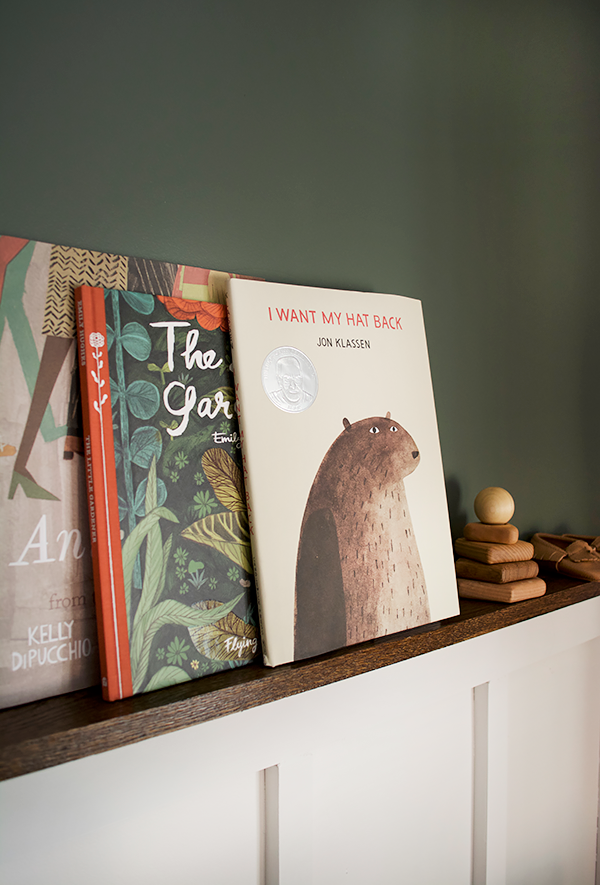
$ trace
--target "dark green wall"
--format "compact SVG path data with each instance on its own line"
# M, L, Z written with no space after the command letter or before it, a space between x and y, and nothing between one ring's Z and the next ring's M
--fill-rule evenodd
M600 533L600 442L598 104L598 5L590 2L442 0L308 2L47 2L4 3L0 23L0 231L27 237L198 264L294 283L397 292L423 300L454 530L473 517L471 503L480 487L502 484L512 492L518 505L514 520L525 536L535 530Z

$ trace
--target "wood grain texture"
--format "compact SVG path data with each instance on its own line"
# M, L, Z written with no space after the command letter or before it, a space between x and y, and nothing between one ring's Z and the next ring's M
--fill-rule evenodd
M455 541L455 551L462 556L486 563L513 562L530 560L533 556L534 550L533 545L524 541L518 541L513 544L502 544L474 541L470 541L464 538L460 538Z
M381 638L312 659L271 668L254 665L111 703L102 701L99 689L84 690L0 711L0 779L6 779L133 743L313 689L467 640L575 603L600 595L600 582L583 583L563 577L549 579L546 596L509 605L486 601L465 599L461 600L461 614L431 627Z
M499 525L490 525L477 522L465 524L464 532L464 536L467 540L505 544L515 544L519 539L519 531L517 527L511 524Z
M495 583L505 583L537 577L539 570L539 564L534 560L506 563L484 563L464 558L458 558L455 563L456 573L459 578L464 578Z
M491 524L507 524L514 514L515 506L513 496L506 490L499 487L488 487L479 492L474 501L474 509L478 518L482 523Z
M528 579L510 582L502 584L466 579L459 579L457 583L460 597L475 598L510 603L542 596L546 591L546 583L541 579L537 577Z

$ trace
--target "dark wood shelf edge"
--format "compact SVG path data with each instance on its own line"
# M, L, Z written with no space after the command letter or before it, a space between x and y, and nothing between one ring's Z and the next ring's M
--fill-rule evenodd
M253 665L114 703L103 702L98 689L85 690L0 711L0 781L109 750L248 709L358 675L470 639L600 595L600 582L581 583L565 578L547 578L548 591L544 597L509 605L461 599L461 614L431 627L387 637L337 651L317 658L271 668Z

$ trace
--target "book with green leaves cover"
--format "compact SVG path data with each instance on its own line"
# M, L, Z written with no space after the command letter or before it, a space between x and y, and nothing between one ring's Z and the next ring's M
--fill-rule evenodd
M221 304L80 286L75 292L92 554L104 698L112 700L174 684L249 662L258 654L255 593L237 420L235 411L226 307Z
M87 509L79 385L75 343L74 288L84 285L168 296L186 301L225 302L227 272L10 236L0 235L0 490L0 535L3 555L0 585L0 708L97 685L100 681L98 646Z

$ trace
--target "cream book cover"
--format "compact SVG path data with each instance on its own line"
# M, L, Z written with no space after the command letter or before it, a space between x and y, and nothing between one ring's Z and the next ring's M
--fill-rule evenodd
M228 295L234 371L265 663L273 666L454 616L459 609L445 486L421 302L402 296L335 290L231 279Z

